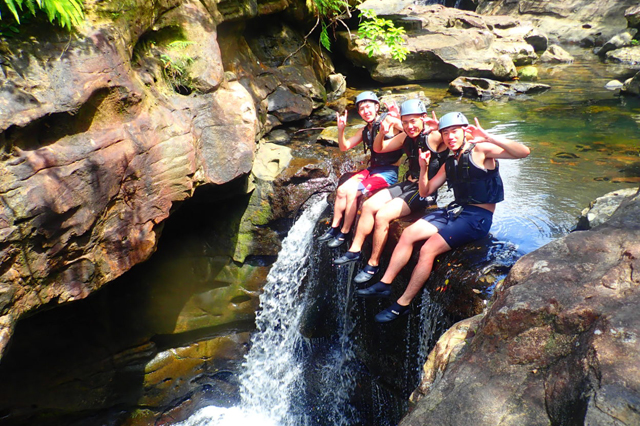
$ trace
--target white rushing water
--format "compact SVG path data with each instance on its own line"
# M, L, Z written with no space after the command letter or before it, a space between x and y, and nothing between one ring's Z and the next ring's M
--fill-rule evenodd
M184 426L299 426L307 423L304 409L295 402L303 388L304 359L299 356L299 348L304 344L299 328L304 309L299 293L299 287L305 278L308 270L308 259L312 251L314 225L328 204L323 198L307 209L295 223L284 240L277 260L273 265L268 275L264 291L260 298L260 306L256 318L256 330L252 338L252 345L243 365L244 370L240 377L241 404L237 407L227 408L209 406L200 410L179 425Z

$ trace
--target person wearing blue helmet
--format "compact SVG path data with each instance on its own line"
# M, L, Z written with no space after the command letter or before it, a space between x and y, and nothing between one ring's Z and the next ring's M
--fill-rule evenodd
M380 102L377 96L372 91L366 91L359 94L356 98L356 105L359 115L367 124L354 135L347 139L343 138L347 120L347 110L342 115L337 113L338 141L341 151L346 151L362 143L365 153L371 152L369 167L354 174L343 176L336 192L333 217L330 229L318 238L318 241L328 241L327 245L332 248L340 247L345 241L355 220L360 195L374 193L379 190L397 182L398 172L398 163L404 152L400 148L383 152L376 152L373 148L376 138L391 138L402 130L399 119L390 114L380 114Z
M400 116L404 132L389 140L377 140L374 149L382 152L402 148L407 157L408 167L404 180L378 192L363 203L362 210L354 238L349 250L341 257L335 260L336 265L360 260L362 247L367 236L373 232L371 254L365 267L355 276L354 281L359 284L369 281L378 272L380 259L387 240L390 224L394 220L435 205L437 193L421 196L419 192L418 179L420 175L419 153L430 151L432 160L429 165L428 175L433 178L448 155L448 151L437 129L438 123L434 113L433 118L428 116L425 104L419 99L411 99L401 103Z
M408 284L403 294L389 307L376 315L375 320L382 323L392 321L408 313L411 301L419 292L430 275L436 256L486 236L490 229L496 204L504 199L503 185L499 172L498 160L526 158L531 152L525 145L502 136L490 133L481 127L477 118L472 126L462 113L455 112L444 115L440 120L438 128L450 152L445 164L433 178L428 177L428 167L432 159L429 151L421 152L419 187L421 194L426 195L433 192L446 182L454 194L454 202L445 208L434 210L404 230L394 250L388 267L380 282L357 292L362 297L386 297L391 295L391 284L397 275L410 259L415 243L425 240Z

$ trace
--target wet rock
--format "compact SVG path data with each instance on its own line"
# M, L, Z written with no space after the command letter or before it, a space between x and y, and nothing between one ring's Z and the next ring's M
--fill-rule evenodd
M640 353L637 336L640 332L640 320L635 313L640 297L640 280L630 271L637 270L640 254L640 225L636 219L640 214L640 195L625 198L610 219L592 230L572 233L522 257L514 266L502 285L495 293L495 299L479 325L475 335L446 369L429 387L427 393L401 422L402 426L428 424L458 425L470 422L481 425L562 424L637 424L640 420L638 413L640 397Z
M614 36L608 41L600 48L595 51L599 56L604 57L606 53L623 47L630 46L631 42L638 31L637 29L630 28L621 33Z
M623 200L637 194L638 190L633 188L625 189L613 191L598 198L591 203L590 206L582 210L576 229L579 230L586 230L591 229L607 221L617 208L619 207Z
M488 79L467 77L460 77L449 84L449 91L456 95L460 95L471 98L487 99L505 97L515 97L519 95L537 93L548 90L550 86L544 84L534 83L522 83L518 82L512 83L499 82Z
M625 81L621 90L625 93L633 95L640 96L640 72L633 77Z
M553 63L570 63L574 61L574 57L561 47L557 45L550 45L546 51L539 58L540 62Z
M607 52L605 56L605 60L612 63L617 63L630 66L633 69L640 69L640 46L629 46Z
M420 384L410 396L410 402L413 406L425 395L429 393L431 386L442 378L449 365L455 361L463 348L470 343L484 315L479 314L456 323L444 333L438 340L435 346L430 353L424 365Z
M322 130L322 131L318 137L317 142L334 146L338 147L338 130L337 126L329 126ZM364 127L360 125L358 126L348 126L345 130L344 138L347 139L355 135L359 131Z

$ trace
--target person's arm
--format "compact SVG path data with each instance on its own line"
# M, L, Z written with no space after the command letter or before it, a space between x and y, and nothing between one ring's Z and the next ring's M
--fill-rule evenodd
M388 134L389 127L385 127L383 122L380 127L380 129L374 140L373 150L378 153L382 153L394 151L402 148L406 135L404 132L399 133L390 139L385 139L384 136L387 132Z
M475 125L468 126L467 130L471 136L470 142L476 144L482 143L481 150L485 158L502 159L517 159L527 157L530 153L530 149L522 144L502 136L492 134L488 132L481 127L477 118L475 118Z
M347 111L345 110L343 115L336 113L337 117L338 139L338 143L341 151L346 151L359 144L362 140L362 129L361 129L348 139L344 140L344 132L346 127L347 117Z
M419 154L420 176L418 181L419 187L419 192L421 197L425 197L435 192L439 187L443 185L446 180L446 172L444 164L432 179L428 179L428 172L431 155L430 151L421 152Z

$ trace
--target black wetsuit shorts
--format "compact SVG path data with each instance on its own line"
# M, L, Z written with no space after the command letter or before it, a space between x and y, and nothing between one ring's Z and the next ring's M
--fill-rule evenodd
M427 197L420 197L418 183L407 180L396 184L391 185L388 189L393 198L399 198L405 201L411 210L411 212L414 212L422 210L430 206L436 205L436 198L435 194L428 195Z

